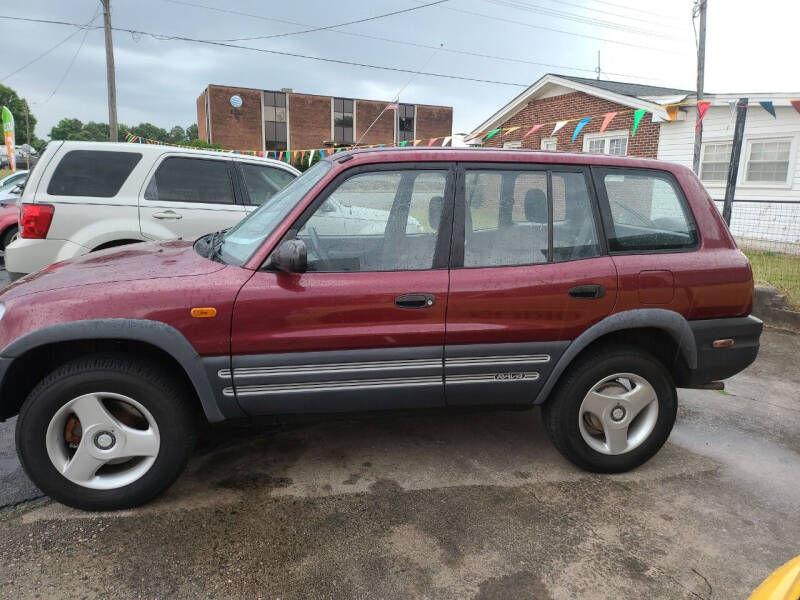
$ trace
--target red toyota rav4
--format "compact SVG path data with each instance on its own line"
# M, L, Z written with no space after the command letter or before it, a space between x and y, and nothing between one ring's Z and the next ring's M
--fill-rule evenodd
M517 408L541 405L547 431L561 454L582 468L603 473L629 470L651 458L665 442L676 418L676 387L705 387L745 369L756 357L762 324L751 312L753 273L700 182L688 168L652 160L542 152L439 149L387 149L339 153L320 162L234 228L196 240L141 244L100 252L54 265L17 281L0 294L0 419L17 415L17 451L29 476L45 493L66 504L87 509L112 509L144 503L168 487L179 475L192 451L199 415L212 422L258 415L473 406Z

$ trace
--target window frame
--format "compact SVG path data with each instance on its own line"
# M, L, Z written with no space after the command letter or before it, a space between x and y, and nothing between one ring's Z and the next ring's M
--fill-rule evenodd
M140 196L141 200L150 203L154 206L161 205L165 203L178 203L182 205L197 205L218 207L243 206L243 183L232 159L228 158L218 158L210 156L196 156L178 153L166 153L156 161L142 186ZM153 199L146 196L151 185L157 185L156 179L158 172L170 158L178 158L194 160L214 161L225 164L234 201L230 203L213 203L192 201Z
M355 141L355 117L356 103L355 99L340 97L333 97L331 101L331 138L335 144L344 145L352 145ZM341 114L344 120L349 114L351 121L350 126L336 125L337 114ZM345 140L345 130L350 130L351 140ZM337 129L342 129L342 135L340 140L336 135ZM337 110L337 104L341 104L342 111ZM346 104L349 104L350 111L345 110Z
M448 269L453 229L453 216L456 180L456 163L447 162L412 162L372 163L357 165L343 171L333 178L317 195L292 224L281 239L275 246L273 253L284 241L296 239L297 234L323 203L346 181L354 176L381 171L416 171L425 170L446 172L445 190L442 209L441 226L438 232L431 269L413 270L403 269L376 271L357 271L365 273L398 273L421 272ZM326 276L341 274L352 274L354 271L309 271L303 275ZM272 251L262 265L261 269L270 264Z
M591 170L595 190L602 219L605 246L610 256L685 253L699 251L703 244L703 236L696 219L691 205L676 177L670 171L656 169L628 167L592 166ZM637 176L647 175L667 181L675 191L687 221L693 226L696 233L696 241L694 245L676 249L622 250L611 250L610 246L609 237L615 230L610 204L603 179L608 174L631 175Z
M728 139L711 139L707 140L704 140L701 147L700 166L700 170L698 177L703 184L710 187L724 187L727 183L727 174L725 179L720 180L716 179L712 180L706 180L702 179L703 167L705 160L707 146L714 145L714 146L721 145L732 145L732 140Z
M289 109L288 94L284 92L262 90L262 124L262 135L264 150L271 151L279 151L288 149ZM284 121L267 119L267 108L282 108L284 112ZM273 127L275 131L275 139L271 139L267 134L268 125ZM278 130L281 126L283 135L287 139L279 140ZM278 104L280 98L283 104ZM268 103L275 102L275 104Z
M550 137L542 138L540 142L540 149L547 151L557 151L558 147L558 138L554 136ZM551 142L555 143L555 147L551 149L544 148L546 144Z
M768 135L748 137L744 140L745 145L744 152L744 160L740 168L739 185L749 188L784 189L791 189L793 178L796 168L797 134L789 134L781 136ZM787 174L785 181L780 182L748 181L747 175L752 149L752 144L762 142L779 142L782 141L789 141L790 145L788 161ZM793 165L795 168L793 172Z
M586 153L597 154L589 151L589 146L592 141L602 140L603 142L604 151L599 154L607 156L628 156L629 143L628 132L627 130L617 130L613 131L606 131L602 133L588 133L583 135L582 152ZM610 149L610 140L620 138L624 138L626 141L626 150L624 155L611 154L607 151Z
M556 163L469 162L457 163L457 177L455 195L454 213L450 252L450 269L497 269L541 267L597 258L608 255L608 247L594 179L589 166L583 165ZM548 250L547 261L538 263L500 265L464 266L466 230L466 171L498 171L545 172L547 180L548 223ZM563 261L554 261L554 221L552 176L556 173L579 173L583 175L589 197L599 251L596 256Z
M57 156L57 160L48 165L51 170L46 174L47 186L44 191L45 195L52 198L73 199L84 199L82 200L69 200L69 202L80 202L96 204L102 204L118 197L136 169L142 164L143 154L137 151L115 150L99 150L95 148L74 148L69 148L64 152ZM62 194L52 193L50 190L62 164L67 157L74 153L86 153L88 152L106 154L110 153L132 155L138 157L130 170L120 184L115 193L110 196L87 195L85 194ZM94 199L91 201L85 201L89 198ZM32 168L28 175L30 176L33 170Z

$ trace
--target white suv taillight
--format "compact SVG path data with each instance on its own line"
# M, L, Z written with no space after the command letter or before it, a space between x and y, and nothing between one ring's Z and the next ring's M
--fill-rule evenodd
M20 210L19 223L20 237L27 239L45 239L51 224L54 212L54 206L46 204L22 204Z

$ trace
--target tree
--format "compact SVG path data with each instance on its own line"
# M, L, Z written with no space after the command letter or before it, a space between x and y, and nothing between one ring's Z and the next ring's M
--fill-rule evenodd
M186 131L183 127L176 125L169 132L166 141L176 144L184 143L187 139L186 135Z
M106 141L109 139L109 128L107 124L103 123L99 123L91 121L85 124L78 119L74 118L63 119L55 126L51 128L50 137L53 140Z
M24 98L20 98L14 89L0 84L0 106L7 106L13 115L15 123L15 136L17 146L27 142L29 136L31 145L39 151L46 143L35 136L35 126L37 122L35 116L31 113L27 102ZM26 128L26 108L28 113L27 131Z
M167 131L163 128L158 127L150 123L140 123L140 124L129 129L130 133L148 139L159 141L168 141L168 136Z
M197 124L193 124L186 128L185 133L185 138L188 140L195 140L199 139L198 128Z

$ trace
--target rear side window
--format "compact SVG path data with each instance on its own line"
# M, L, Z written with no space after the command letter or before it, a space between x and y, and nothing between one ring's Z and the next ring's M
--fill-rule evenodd
M243 173L249 198L249 204L254 205L261 205L296 178L294 174L286 170L268 166L257 165L248 163L239 163Z
M624 171L600 170L601 178L608 204L604 208L604 217L610 251L638 252L682 250L696 247L699 239L695 224L684 196L671 176L666 173L628 170Z
M143 158L140 153L82 150L74 150L66 153L58 164L47 188L48 195L61 196L76 196L110 198L116 195L136 165Z
M160 165L145 192L145 199L156 201L222 204L231 204L235 202L228 161L179 157L168 157Z

